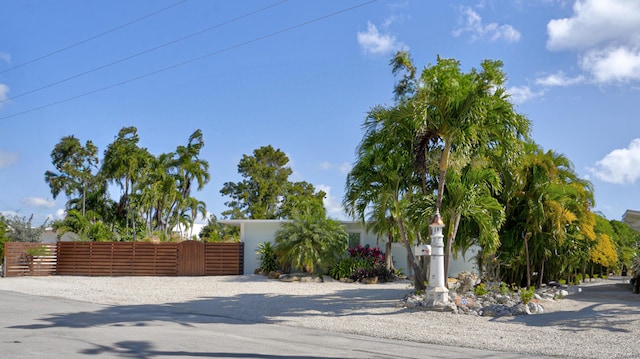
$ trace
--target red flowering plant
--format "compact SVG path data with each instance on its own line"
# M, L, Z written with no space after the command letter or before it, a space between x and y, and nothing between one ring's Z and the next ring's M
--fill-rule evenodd
M360 281L366 278L372 278L377 277L379 281L385 281L391 279L391 272L385 267L385 254L378 247L374 247L358 245L359 246L349 248L347 252L348 256L344 258L334 267L328 273L335 279L342 279L347 278L354 281Z

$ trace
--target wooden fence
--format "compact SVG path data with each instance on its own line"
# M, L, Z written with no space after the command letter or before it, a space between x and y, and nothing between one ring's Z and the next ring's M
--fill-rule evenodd
M20 267L15 264L11 266L7 265L6 276L33 275L48 275L52 274L63 275L92 276L162 276L239 275L243 274L244 260L244 243L206 243L194 241L186 241L178 243L115 242L62 242L52 245L55 251L53 258L53 270L46 273L35 274L27 264L26 249L10 245L5 247L6 258L23 258Z
M56 244L48 244L28 242L5 242L5 271L7 276L48 276L56 273L56 268L57 248Z

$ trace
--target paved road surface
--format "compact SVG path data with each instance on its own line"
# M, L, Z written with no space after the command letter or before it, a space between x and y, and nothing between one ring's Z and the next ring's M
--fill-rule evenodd
M115 307L100 305L57 298L41 297L0 290L0 358L86 358L260 358L275 359L300 358L526 358L522 355L381 339L362 336L335 334L328 332L268 324L259 324L236 321L232 316L224 317L201 315L196 310L175 312L168 306L140 306L136 312L120 311Z

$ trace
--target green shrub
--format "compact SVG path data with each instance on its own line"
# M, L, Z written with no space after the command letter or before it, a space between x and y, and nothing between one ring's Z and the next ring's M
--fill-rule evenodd
M385 261L385 254L378 248L372 248L368 246L363 246L359 245L355 247L348 248L348 256L342 259L333 267L329 271L329 275L333 278L339 280L339 279L348 278L354 281L360 281L366 278L371 278L378 277L379 281L384 281L388 280L392 277L393 273L386 268Z
M484 295L488 293L488 289L486 287L484 283L479 283L474 289L474 294L478 296L480 296Z
M511 293L511 290L505 282L501 282L498 290L500 294L505 295Z
M274 271L278 269L277 262L277 258L273 247L270 242L263 242L259 243L257 252L260 264L260 268L263 272L268 273Z
M535 293L535 287L532 286L527 289L521 288L519 292L521 301L525 304L529 303L533 298Z

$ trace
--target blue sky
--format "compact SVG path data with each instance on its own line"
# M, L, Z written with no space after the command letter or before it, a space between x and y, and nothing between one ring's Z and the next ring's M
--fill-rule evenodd
M196 197L206 202L209 212L219 215L226 208L220 190L224 182L241 180L236 167L242 156L268 144L287 153L295 181L306 181L329 194L325 203L332 218L346 218L340 208L346 175L355 159L354 152L363 134L360 127L367 111L375 105L392 103L394 78L388 63L395 50L408 50L419 67L435 62L438 56L458 59L466 72L486 59L502 59L509 80L507 86L517 109L532 121L534 140L544 147L568 156L581 176L593 181L597 207L608 219L621 219L626 209L640 209L640 124L637 107L640 99L640 3L636 0L426 1L306 0L274 1L143 0L129 1L69 0L47 1L0 1L0 211L6 215L34 216L34 224L62 215L66 199L63 194L54 200L44 179L44 171L52 169L50 152L62 136L73 135L82 141L93 140L101 154L123 126L137 126L142 145L157 155L185 144L192 131L202 128L205 144L201 156L210 162L212 179Z

